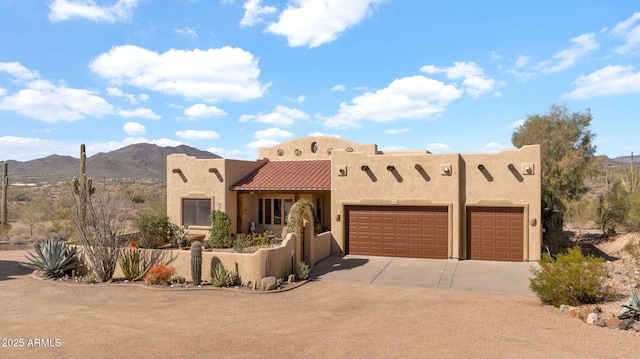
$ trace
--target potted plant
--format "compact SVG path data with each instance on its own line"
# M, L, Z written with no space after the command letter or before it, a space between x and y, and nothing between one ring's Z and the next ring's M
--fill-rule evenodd
M174 233L178 247L179 248L183 248L188 246L189 241L188 241L186 236L188 232L188 226L185 225L185 226L177 228Z

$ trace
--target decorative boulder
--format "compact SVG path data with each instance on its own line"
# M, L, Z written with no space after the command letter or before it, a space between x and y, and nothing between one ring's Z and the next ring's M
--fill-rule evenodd
M277 280L275 277L271 276L270 277L266 277L262 279L260 289L263 291L275 290L277 287Z

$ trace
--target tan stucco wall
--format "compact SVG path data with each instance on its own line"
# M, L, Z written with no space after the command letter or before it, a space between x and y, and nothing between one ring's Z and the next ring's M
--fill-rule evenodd
M267 276L272 276L286 279L292 268L291 261L291 253L294 249L296 239L294 234L290 234L279 247L265 248L259 250L254 253L204 252L202 254L202 280L211 282L211 269L220 263L229 271L237 271L243 284L245 284L249 281L258 281ZM175 267L176 271L175 275L182 277L191 282L191 252L187 250L173 250L168 255L175 259L169 264ZM123 277L122 269L118 266L114 274L115 277Z
M292 160L308 160L331 159L331 153L335 150L341 150L374 154L377 152L377 145L373 144L361 144L335 137L321 136L309 136L285 142L272 147L259 149L259 158L263 159L268 157L271 161ZM318 149L316 153L312 153L312 144L316 143Z
M237 223L237 192L228 190L230 186L250 172L262 165L265 160L249 161L222 159L200 159L182 154L174 154L167 157L167 215L174 224L182 225L181 202L183 198L207 198L212 199L212 210L220 209L226 211L232 220L232 233L236 233ZM208 227L200 227L190 226L189 234L208 234ZM210 169L216 169L218 172L210 172ZM178 168L181 173L174 173Z
M332 158L332 231L334 241L332 251L345 253L345 206L354 205L403 206L447 206L449 210L449 258L466 258L466 233L465 218L466 206L517 206L525 208L525 252L522 256L527 260L539 260L541 238L540 219L540 146L528 146L521 149L485 154L429 154L422 151L368 155L356 152L334 151ZM481 163L493 178L489 182L478 168ZM523 167L533 167L533 174L514 175L523 171ZM368 166L369 171L363 171L361 166ZM394 171L387 170L387 166L394 166ZM445 167L450 169L450 173L443 172ZM511 171L509 164L513 165L515 169Z

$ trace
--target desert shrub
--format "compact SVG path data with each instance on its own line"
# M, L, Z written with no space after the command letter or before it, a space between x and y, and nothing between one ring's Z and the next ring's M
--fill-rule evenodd
M168 216L166 214L155 211L146 211L139 214L133 221L133 225L138 231L138 245L142 248L156 248L159 246L169 243L173 237L173 228Z
M120 266L126 279L134 281L143 278L154 265L161 263L167 264L173 260L173 258L169 258L166 253L158 250L142 250L138 248L124 248L120 262Z
M145 282L149 284L156 285L166 285L170 284L172 278L175 273L175 267L164 264L157 264L152 266L144 277Z
M34 245L36 254L28 252L26 257L31 263L23 263L25 267L43 271L45 277L50 278L60 278L73 269L77 268L80 264L77 257L77 249L74 247L69 247L65 242L49 238L42 242Z
M640 192L636 192L632 193L629 193L627 197L628 206L628 210L626 220L624 224L624 228L628 231L636 231L640 230Z
M600 227L605 237L608 237L615 234L618 227L624 224L627 218L628 210L627 194L622 186L616 184L611 191L610 191L604 196L599 197L596 203L596 217L595 221Z
M220 262L212 269L211 276L212 284L217 287L228 287L238 285L240 284L240 279L237 273L233 271L227 271L224 266Z
M294 273L295 275L296 280L305 280L309 279L310 271L310 267L304 262L300 262L296 264Z
M555 259L544 253L540 262L540 269L531 269L534 276L530 281L530 288L543 303L558 307L562 304L573 305L598 303L612 298L613 293L607 282L610 275L603 259L589 255L585 257L578 246L569 249L567 254L558 254Z
M271 237L272 233L271 231L266 231L263 233L251 233L247 235L244 239L238 236L233 243L233 248L235 252L244 253L255 251L260 248L272 246L275 242L275 237Z
M231 220L225 211L216 210L211 212L209 216L209 221L211 225L210 231L210 243L212 248L229 248L233 246L233 242L230 235Z
M26 188L21 187L11 186L10 190L8 190L8 192L7 197L8 201L27 202L31 200L31 196Z

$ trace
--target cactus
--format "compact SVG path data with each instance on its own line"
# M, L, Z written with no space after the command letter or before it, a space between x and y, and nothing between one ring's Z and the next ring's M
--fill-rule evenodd
M631 293L629 299L625 303L621 305L622 308L616 316L620 319L625 319L632 318L638 320L640 319L640 291L634 291L633 286L631 289Z
M2 189L2 201L0 205L0 225L5 227L8 223L8 216L7 211L8 201L7 197L8 187L8 165L6 161L3 165Z
M86 213L89 201L89 197L95 193L95 188L91 178L87 179L86 172L86 153L85 144L81 144L80 149L80 161L79 178L75 177L72 179L72 183L74 192L78 197L79 205L78 207L80 211L81 218L80 220L83 226L86 224Z
M202 250L200 241L195 241L191 247L191 272L192 278L194 285L198 285L201 283L202 265Z
M638 176L638 172L634 165L634 155L632 151L631 153L630 168L625 168L622 177L622 183L626 191L630 193L635 193L640 183Z

